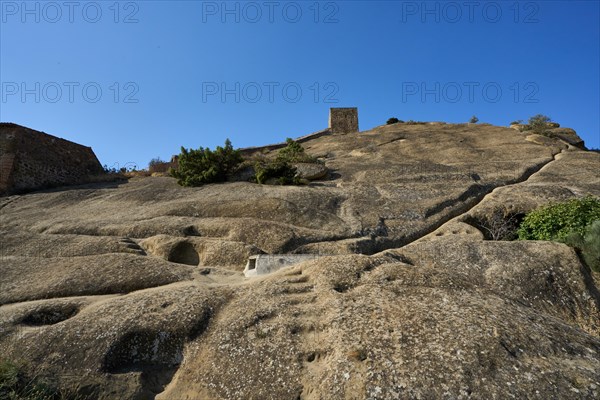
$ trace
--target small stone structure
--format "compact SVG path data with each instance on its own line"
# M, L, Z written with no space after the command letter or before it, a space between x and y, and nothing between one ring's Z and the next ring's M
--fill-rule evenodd
M247 277L251 277L269 274L277 271L282 268L306 261L316 259L322 257L321 255L313 254L262 254L250 256L244 270L244 275Z
M103 169L91 148L12 123L0 123L0 195L6 195L50 187L84 183L89 182L90 176L103 174Z
M358 115L358 111L356 107L352 108L330 108L329 121L329 130L333 133L346 133L359 132Z
M280 149L287 146L287 142L282 142L278 143L261 146L257 146L244 148L239 149L242 155L247 156L255 153L259 153L265 151L271 151L275 150ZM319 131L303 136L293 139L298 143L304 143L318 138L327 135L331 133L329 129L326 129Z

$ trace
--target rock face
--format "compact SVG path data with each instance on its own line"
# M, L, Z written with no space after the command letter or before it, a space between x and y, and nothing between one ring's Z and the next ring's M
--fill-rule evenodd
M576 131L570 128L560 128L560 124L554 122L550 122L545 125L549 128L545 131L544 136L539 135L534 133L530 129L529 125L523 124L514 124L510 125L510 128L522 132L529 133L529 136L556 138L561 140L569 145L571 145L577 148L585 150L586 149L584 141L577 135Z
M0 123L0 195L28 191L35 189L84 183L88 182L91 176L103 174L103 170L92 149L60 138L10 123Z
M0 357L23 363L26 373L49 377L59 387L92 399L241 399L600 398L600 297L597 274L586 267L572 249L560 243L489 241L475 224L500 205L519 215L545 203L591 194L600 197L599 154L577 149L556 138L536 139L509 128L468 124L416 125L394 124L359 133L320 136L304 143L307 153L323 158L329 178L303 186L263 186L242 181L184 189L167 177L135 178L126 183L102 183L66 190L0 198L0 229L2 248L0 271ZM262 277L247 280L241 272L250 254L310 253L325 255Z
M584 141L580 138L574 130L570 128L562 128L556 127L548 131L551 137L555 137L561 139L569 144L581 149L585 149Z

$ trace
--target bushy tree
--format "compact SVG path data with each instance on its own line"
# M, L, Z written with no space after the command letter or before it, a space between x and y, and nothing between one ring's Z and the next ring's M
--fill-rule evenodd
M307 154L305 152L304 148L297 142L290 138L286 138L286 147L282 148L277 155L277 159L282 162L287 163L291 163L306 162L311 163L316 161L314 158Z
M389 118L386 123L387 124L389 125L398 123L400 122L398 118L392 117L393 118Z
M159 164L165 163L164 162L160 157L156 157L156 158L151 159L148 165L149 167L149 168Z
M265 158L258 159L254 164L256 182L261 184L268 183L266 182L273 179L279 184L285 185L292 184L299 184L300 180L296 176L296 168L292 167L292 163L307 162L316 162L316 160L305 152L304 148L298 143L290 138L286 138L286 146L279 151L275 159L269 160Z
M156 158L151 159L148 165L148 171L153 172L167 172L170 164L160 159L160 157L156 157Z
M539 134L544 134L548 127L548 123L551 123L551 118L547 116L541 114L537 114L529 118L528 125L529 129Z
M587 227L593 223L593 221L600 220L600 200L592 196L588 196L578 199L572 199L565 202L558 203L542 207L527 214L521 223L518 232L519 239L524 240L555 240L564 241L568 235L574 234L585 235Z
M472 116L469 122L475 124L480 120L475 116Z
M283 185L298 184L299 180L296 176L296 169L290 164L277 158L276 160L264 163L257 163L255 166L255 172L256 182L260 184L264 184L271 179L274 179L278 184Z
M224 147L218 146L214 151L208 148L201 147L195 150L182 147L181 152L178 158L178 168L170 170L171 175L177 179L179 184L183 186L199 186L209 183L222 182L226 180L228 176L236 170L243 160L239 150L234 150L230 140L226 139Z

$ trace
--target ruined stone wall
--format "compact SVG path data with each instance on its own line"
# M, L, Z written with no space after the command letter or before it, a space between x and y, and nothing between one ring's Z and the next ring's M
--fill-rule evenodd
M239 149L242 155L247 156L256 153L266 151L271 151L275 150L280 149L287 146L287 142L281 142L279 143L261 146L242 148ZM331 133L329 129L319 131L294 139L297 143L304 143L317 138L327 135Z
M13 169L15 156L14 147L14 143L8 135L0 135L0 194L8 192L12 184L12 178L11 180Z
M332 133L346 133L359 132L358 117L358 112L357 108L331 108L329 116L329 128Z
M49 187L83 183L88 182L90 176L103 173L103 169L91 148L74 143L60 138L14 124L0 123L0 194L18 193L30 190Z

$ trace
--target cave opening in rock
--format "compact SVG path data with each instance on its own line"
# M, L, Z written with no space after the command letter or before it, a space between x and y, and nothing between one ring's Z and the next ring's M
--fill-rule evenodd
M192 243L186 242L180 242L173 247L169 253L168 260L169 261L177 263L195 266L199 265L200 261L199 255Z

